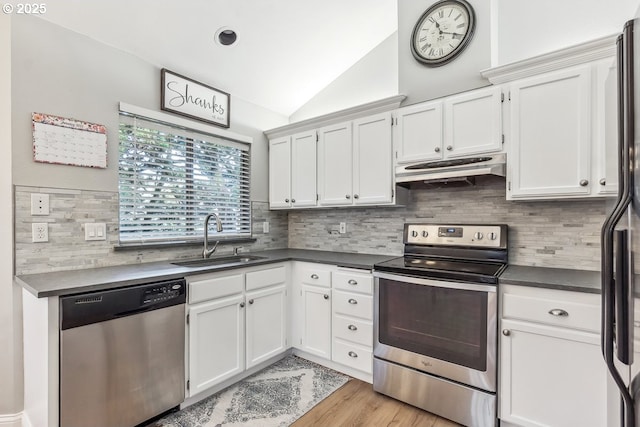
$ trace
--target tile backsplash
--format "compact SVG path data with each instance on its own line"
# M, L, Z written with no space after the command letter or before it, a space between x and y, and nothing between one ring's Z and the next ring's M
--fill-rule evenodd
M113 247L118 243L118 193L16 186L15 191L15 252L16 274L44 273L54 271L78 269L147 262L199 257L202 249L200 246L160 249L147 249L114 251ZM252 202L252 218L253 236L257 240L251 243L221 244L215 254L231 253L234 246L243 246L245 251L252 251L287 247L287 212L268 211L268 202ZM50 197L50 216L32 216L30 206L32 193L47 193ZM101 222L107 225L107 241L84 241L84 224L90 222ZM45 243L31 243L31 223L48 223L49 241ZM270 225L269 233L263 233L261 223L265 221L269 221Z
M256 242L240 244L248 251L281 248L296 248L393 255L402 254L402 231L404 222L465 223L505 223L509 225L509 256L511 264L522 265L598 270L600 265L599 233L606 214L606 201L602 199L585 200L520 202L506 201L504 180L496 178L482 178L475 187L466 187L420 190L411 190L407 207L391 208L354 208L269 211L267 202L252 202L253 236ZM194 246L178 248L113 251L118 239L118 193L17 186L15 190L15 249L16 275L198 257L202 248ZM50 216L32 216L30 210L30 193L48 193L50 197ZM84 225L88 222L103 222L107 224L107 241L84 241ZM49 229L49 243L31 243L31 224L35 222L47 222ZM234 244L220 245L217 254L231 253ZM266 235L262 230L262 221L270 222L270 231ZM339 222L346 222L346 234L338 233Z
M469 187L411 190L409 203L403 208L352 208L290 211L289 216L289 248L315 249L396 255L403 254L402 231L404 222L463 223L505 223L509 225L509 263L519 265L600 270L600 229L606 214L606 201L602 199L562 201L536 201L522 202L506 201L505 180L498 178L477 178L478 185ZM338 234L339 222L346 222L346 234Z

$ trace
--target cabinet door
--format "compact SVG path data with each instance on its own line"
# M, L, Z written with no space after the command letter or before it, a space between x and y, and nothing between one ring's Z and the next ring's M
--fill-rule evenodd
M315 131L306 132L297 134L292 137L291 160L291 207L301 207L316 206L317 198L317 190L316 185L317 181L316 166L317 161L316 140L317 136Z
M243 371L244 367L245 326L244 321L245 317L243 305L244 297L242 294L233 297L215 300L194 305L189 308L189 375L190 387L188 392L189 396L193 396Z
M285 137L272 140L269 143L269 196L270 208L289 208L291 205L290 201L291 197L291 141L290 137Z
M471 92L448 98L444 101L445 132L444 130L444 157L452 158L492 152L498 152L502 150L502 92L500 87L491 87L489 88Z
M582 196L590 194L591 115L592 107L591 84L591 66L582 66L546 74L517 82L511 86L511 126L510 131L511 141L509 162L510 172L510 190L507 194L508 198L544 198L562 196Z
M348 122L326 127L319 130L318 165L319 205L352 205L352 170L353 166L352 157L352 123Z
M443 126L442 101L424 103L402 108L397 111L397 124L395 136L397 153L397 163L402 164L420 161L437 160L442 158Z
M286 287L282 285L258 291L246 293L246 345L246 367L250 368L286 350Z
M597 193L603 195L616 195L618 190L618 178L617 174L618 160L618 135L617 86L617 64L615 59L608 59L599 62L596 67L596 113L593 121L595 125L594 136L597 163L594 165L595 173L593 180L594 185L597 189Z
M331 290L312 286L302 285L301 290L303 325L303 331L301 341L301 349L308 352L327 359L331 359Z
M353 165L353 192L354 204L359 205L392 203L392 195L393 180L391 113L384 113L353 121L353 150L354 154Z
M599 427L607 425L606 405L607 373L600 349L600 339L598 334L515 321L503 320L502 325L500 367L501 378L500 419L525 427L576 427Z

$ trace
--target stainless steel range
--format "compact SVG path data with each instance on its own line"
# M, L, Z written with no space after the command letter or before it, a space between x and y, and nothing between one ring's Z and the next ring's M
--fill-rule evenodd
M375 390L467 426L494 427L497 423L496 370L497 348L497 280L507 264L507 225L404 224L404 256L375 264L374 349L373 385Z

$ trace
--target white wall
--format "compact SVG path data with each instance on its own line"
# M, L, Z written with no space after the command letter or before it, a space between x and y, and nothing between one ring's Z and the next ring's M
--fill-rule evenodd
M624 23L634 17L639 4L638 0L500 0L494 0L498 27L497 38L494 44L496 65L502 65L580 43L585 41L620 32Z
M159 111L160 99L160 66L151 64L129 54L97 42L87 37L34 17L22 16L14 21L12 32L13 39L12 62L13 77L12 85L14 184L18 185L93 190L117 191L118 127L118 105L119 101ZM39 112L104 124L108 132L108 168L103 170L79 167L38 163L32 160L31 112ZM236 98L231 93L231 131L253 137L252 160L252 200L268 200L267 145L262 129L280 126L287 123L287 118ZM189 70L173 70L189 76Z
M295 122L378 100L398 94L398 36L396 31L376 47L369 53L346 71L289 117L290 122Z
M11 20L9 15L0 14L0 144L3 156L3 166L0 170L0 424L9 426L14 421L19 426L19 418L13 415L19 413L22 408L21 316L20 301L13 283L13 215L11 173L11 139L12 135L11 116L11 68L10 64L11 50Z

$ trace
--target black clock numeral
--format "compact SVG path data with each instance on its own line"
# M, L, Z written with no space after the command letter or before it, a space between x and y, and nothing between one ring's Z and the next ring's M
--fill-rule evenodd
M427 36L424 36L420 38L419 41L419 42L423 42L423 41L427 40Z
M432 47L429 51L428 55L431 56L435 55L434 54L434 50Z
M436 22L433 17L429 17L428 20L429 21L433 23L434 23Z
M442 10L438 12L439 17L442 18L444 17L444 10Z
M463 14L460 14L454 18L454 20L458 20L462 15Z
M454 11L453 7L451 10L450 8L450 12L448 16L448 17L452 17L451 16Z
M462 23L456 26L458 27L455 28L461 28L466 26L466 23Z

